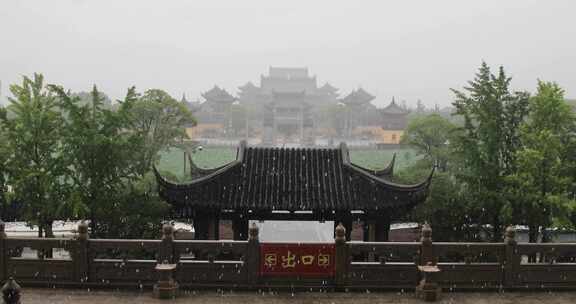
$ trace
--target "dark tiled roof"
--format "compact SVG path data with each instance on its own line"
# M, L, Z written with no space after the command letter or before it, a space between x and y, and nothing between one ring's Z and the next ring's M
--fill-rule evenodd
M351 105L360 105L370 103L375 97L364 90L364 89L360 88L354 91L353 91L341 100L344 104Z
M244 143L239 146L237 159L226 166L198 173L192 182L181 184L173 183L165 179L155 170L159 185L159 194L178 210L194 208L207 208L231 210L246 210L261 211L284 210L294 211L305 210L317 211L384 210L389 208L406 207L410 208L426 199L430 178L418 185L401 185L390 182L385 178L392 173L390 168L374 172L350 163L348 150L345 144L341 144L340 148L272 148L246 147Z
M208 101L220 102L225 103L233 103L236 99L235 97L231 95L225 90L215 85L212 89L202 94L203 97Z
M335 87L328 83L325 83L322 87L318 88L319 91L331 93L336 93L339 89Z
M393 99L391 103L380 111L384 114L409 114L409 111L408 111L397 105L397 104Z
M241 86L237 88L241 91L255 91L259 90L259 88L255 86L252 82L248 82L242 86Z

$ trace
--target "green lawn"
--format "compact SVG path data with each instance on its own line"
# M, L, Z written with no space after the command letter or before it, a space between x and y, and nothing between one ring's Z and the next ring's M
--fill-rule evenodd
M354 150L350 151L351 158L352 162L365 167L375 169L380 169L386 167L391 160L394 153L397 153L395 169L401 169L414 163L419 158L415 154L414 150L410 149L380 150ZM202 150L193 154L193 159L197 165L206 168L211 168L223 165L235 159L236 157L236 148L221 148L207 147ZM174 148L162 153L159 168L164 171L168 171L179 177L183 177L183 152L179 149Z

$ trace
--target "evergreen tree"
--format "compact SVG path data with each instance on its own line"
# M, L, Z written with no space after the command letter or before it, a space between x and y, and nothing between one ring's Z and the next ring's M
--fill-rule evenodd
M505 178L515 171L515 158L520 145L520 137L519 126L528 112L528 103L529 95L525 92L511 92L509 87L511 79L505 73L501 66L497 75L492 74L487 64L483 62L474 80L469 82L469 86L462 91L452 90L456 97L453 103L456 109L455 114L464 117L463 135L456 138L455 143L457 151L464 159L461 177L466 182L468 191L474 200L474 206L480 209L482 215L479 220L481 224L487 224L491 226L490 236L493 241L499 241L502 236L503 212L506 204L505 191Z
M575 116L570 107L564 100L564 92L556 83L544 82L539 81L537 95L530 99L529 113L528 117L521 127L521 135L522 149L516 152L517 159L516 172L509 177L510 186L509 191L512 197L517 198L511 206L513 215L522 223L529 226L529 242L537 242L539 230L544 232L546 228L551 226L555 219L557 224L569 223L568 213L574 206L574 199L570 193L571 180L570 173L565 169L570 167L569 162L570 155L574 153L570 149L570 143L574 137Z

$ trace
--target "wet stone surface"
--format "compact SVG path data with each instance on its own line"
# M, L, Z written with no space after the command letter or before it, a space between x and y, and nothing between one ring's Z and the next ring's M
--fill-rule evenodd
M33 304L72 303L81 304L104 303L122 304L135 303L205 303L234 304L238 303L253 304L281 304L288 303L321 304L355 303L364 304L391 303L426 303L415 297L414 293L388 292L377 292L363 293L359 292L341 293L297 292L293 294L289 292L270 292L244 291L240 292L230 291L182 291L181 296L173 300L159 300L152 297L152 291L137 292L129 291L97 290L45 289L24 289L22 297L22 303ZM576 292L543 292L534 293L528 292L508 292L500 293L496 292L444 293L438 303L477 304L481 303L498 304L526 304L547 303L564 304L573 303L576 298Z

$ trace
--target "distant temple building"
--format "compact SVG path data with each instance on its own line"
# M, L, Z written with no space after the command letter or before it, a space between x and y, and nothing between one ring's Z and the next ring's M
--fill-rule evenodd
M307 68L279 68L271 67L267 76L261 76L259 86L249 82L239 87L237 98L218 86L202 94L205 101L201 103L188 103L198 121L198 125L189 131L190 137L260 138L263 145L274 145L282 143L299 143L303 145L314 145L316 138L367 138L387 144L398 144L406 123L407 111L397 105L394 101L384 109L378 109L371 103L376 97L361 88L355 90L344 97L339 99L338 89L327 83L319 87L316 77L309 75Z

